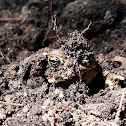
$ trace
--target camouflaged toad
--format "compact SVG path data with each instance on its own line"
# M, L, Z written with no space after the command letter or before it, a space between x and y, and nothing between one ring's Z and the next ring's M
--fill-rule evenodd
M65 84L69 83L70 84L76 81L82 81L86 84L90 83L97 77L101 74L102 74L102 71L94 57L93 53L90 50L90 48L82 34L77 31L74 31L69 38L65 39L59 40L54 45L53 43L52 48L45 48L41 49L34 54L33 54L22 61L18 64L13 65L6 70L3 75L6 79L9 86L10 87L15 88L19 88L22 83L26 84L29 86L33 87L40 86L43 82L48 83L58 84L60 83ZM104 71L102 75L106 77L106 82L107 86L112 85L116 82L112 80L112 78L113 78L119 81L121 79L115 75L111 77L109 75L111 74L106 74ZM101 82L96 82L99 83Z
M8 78L11 82L11 83L15 83L13 81L21 80L21 82L30 83L30 85L36 85L36 83L38 83L37 85L44 82L44 81L47 82L55 84L62 82L68 82L70 83L77 80L82 80L87 84L91 82L97 75L99 71L97 67L97 62L96 62L92 52L91 53L90 48L82 34L77 31L76 31L72 33L68 39L63 39L59 41L56 42L57 45L53 49L54 44L51 48L44 48L33 54L22 61L18 64L16 64L8 68L8 70L4 72L4 77Z

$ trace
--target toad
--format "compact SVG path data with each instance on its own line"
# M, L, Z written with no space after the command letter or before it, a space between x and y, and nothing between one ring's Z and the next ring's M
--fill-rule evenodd
M95 78L99 77L102 75L106 76L107 80L107 84L108 82L112 83L112 81L109 81L109 79L106 75L108 74L102 74L102 71L99 65L90 49L89 45L87 44L87 40L83 37L82 33L77 32L79 31L73 31L75 32L71 33L70 37L66 39L57 40L56 44L52 44L52 48L43 48L38 51L25 59L18 64L16 64L10 67L4 73L4 77L9 79L9 86L12 86L13 88L20 87L19 84L22 85L21 83L24 83L33 87L39 86L44 82L49 83L58 84L62 82L62 84L72 83L76 81L82 81L86 84L88 84L92 83ZM19 83L16 82L16 85L12 84L16 81L21 82ZM118 81L120 79L116 77Z

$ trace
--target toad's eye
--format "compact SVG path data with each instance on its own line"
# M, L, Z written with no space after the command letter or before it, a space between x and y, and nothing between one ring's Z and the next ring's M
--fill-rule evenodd
M53 67L58 67L59 66L61 62L59 58L57 56L53 55L52 55L50 56L49 56L48 60L50 65Z

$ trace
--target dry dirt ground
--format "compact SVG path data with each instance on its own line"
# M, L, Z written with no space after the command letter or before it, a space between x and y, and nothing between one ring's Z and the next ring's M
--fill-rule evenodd
M13 0L1 0L0 3L0 125L5 126L119 126L126 126L126 89L125 91L126 83L126 34L126 0L51 0L19 0L21 1ZM105 84L107 77L103 73L103 71L109 71L113 76L117 75L123 77L122 82L117 79L111 79L112 87ZM53 50L59 50L63 52L63 54L58 56L60 58L49 56L53 53ZM81 76L82 71L80 71L80 64L85 71L90 67L89 72ZM59 63L67 59L68 59L67 65L62 65L59 70ZM83 32L86 27L91 23L91 24L87 31ZM51 15L56 15L56 23L54 16L52 20ZM53 64L53 68L49 66ZM53 76L52 81L50 78Z

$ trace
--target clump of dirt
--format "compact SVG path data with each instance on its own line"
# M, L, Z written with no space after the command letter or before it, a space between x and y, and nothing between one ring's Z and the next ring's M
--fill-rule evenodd
M86 27L91 21L92 23L91 31L88 32L92 33L88 35L88 33L87 32L86 37L92 37L96 35L98 34L96 33L102 32L110 26L114 24L116 21L119 15L118 15L119 13L118 4L116 4L116 1L112 1L104 0L105 1L97 0L94 1L90 0L84 0L86 1L81 0L77 0L67 4L67 6L65 8L61 17L63 20L63 26L67 27L68 28L64 30L66 31L67 29L68 31L73 30L77 30L75 29L82 30L82 27Z

